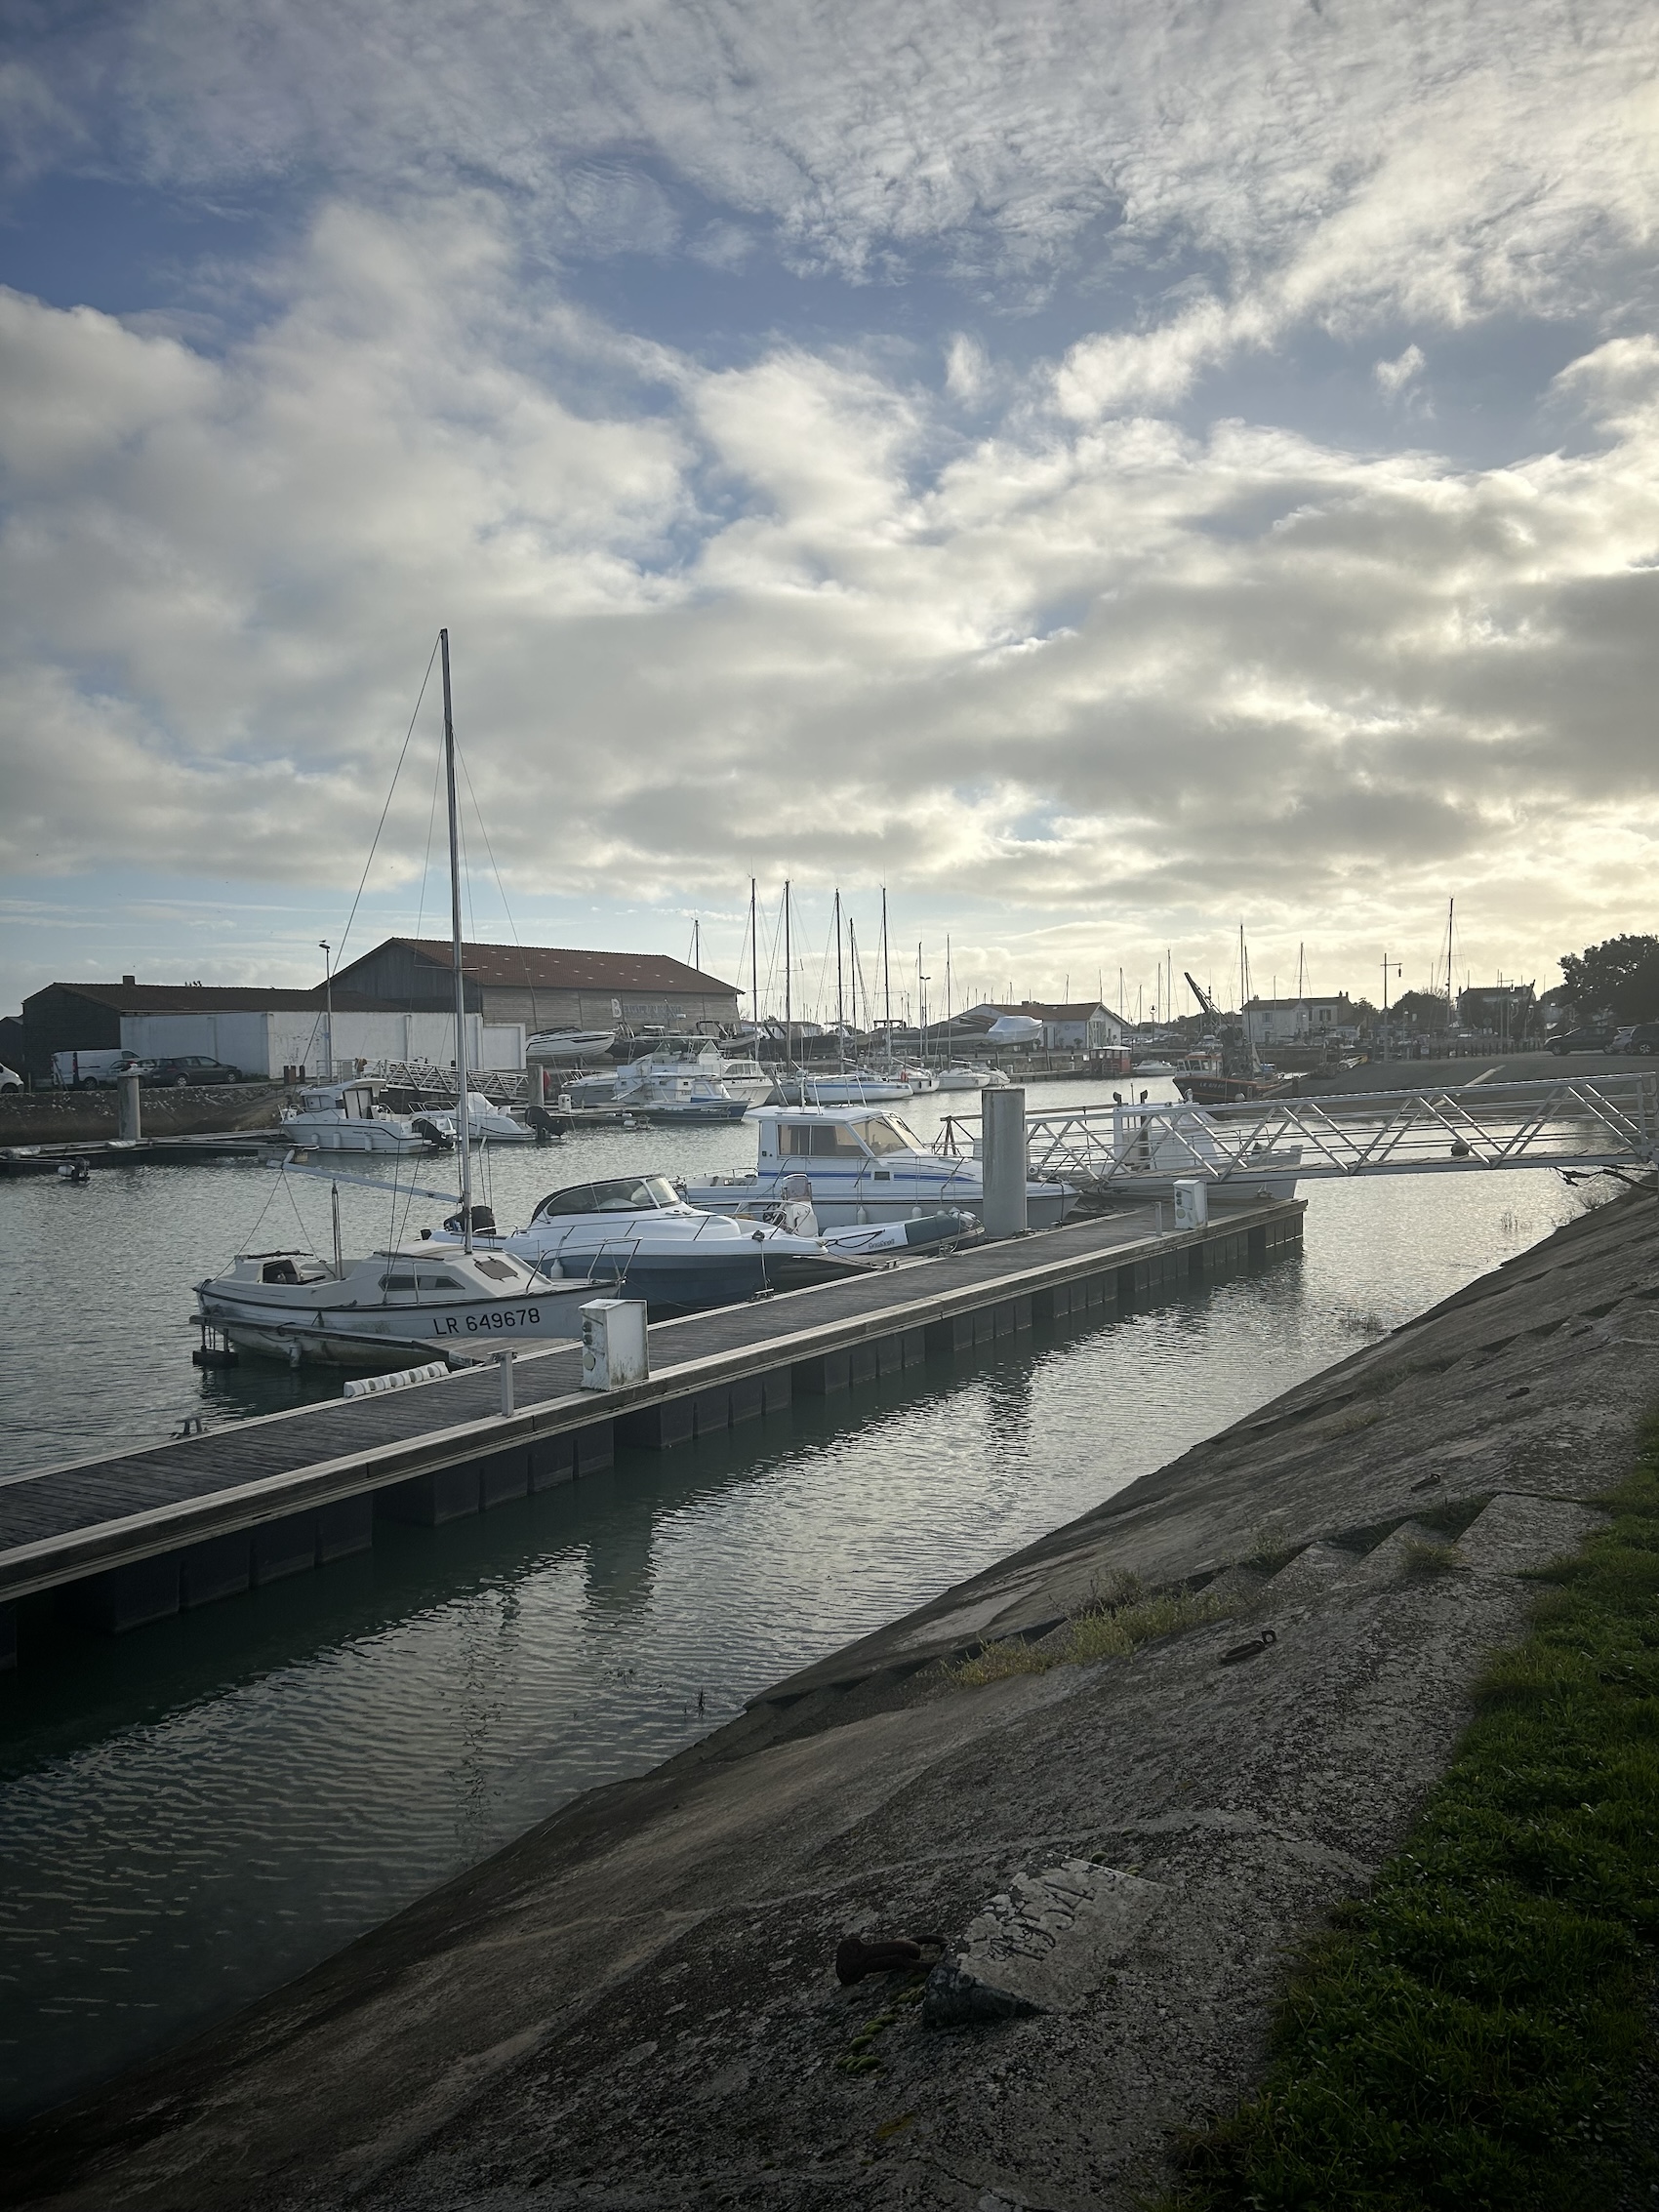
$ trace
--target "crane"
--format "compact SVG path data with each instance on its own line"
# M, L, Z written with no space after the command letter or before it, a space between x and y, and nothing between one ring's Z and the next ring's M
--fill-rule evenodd
M1213 1025L1220 1025L1224 1018L1221 1010L1188 970L1184 976L1207 1020Z

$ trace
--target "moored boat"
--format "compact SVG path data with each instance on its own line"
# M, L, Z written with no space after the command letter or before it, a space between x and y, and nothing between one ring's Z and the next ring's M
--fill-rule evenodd
M786 1185L798 1183L820 1222L831 1226L893 1221L951 1210L980 1218L985 1200L980 1160L932 1152L897 1116L876 1107L765 1107L755 1110L759 1157L753 1175L717 1177L684 1186L684 1196L694 1206L726 1213L786 1196ZM1034 1178L1028 1182L1028 1222L1033 1229L1057 1226L1075 1205L1079 1192L1068 1183Z

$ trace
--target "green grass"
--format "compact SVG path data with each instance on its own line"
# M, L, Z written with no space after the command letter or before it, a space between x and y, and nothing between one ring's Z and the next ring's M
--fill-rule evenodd
M1016 1636L990 1644L945 1669L946 1679L959 1687L980 1687L1015 1674L1041 1673L1061 1665L1077 1665L1108 1657L1125 1657L1142 1644L1203 1623L1229 1617L1237 1607L1198 1592L1177 1591L1147 1596L1134 1577L1119 1577L1106 1594L1098 1593L1067 1621L1064 1636L1058 1643L1028 1644Z
M1417 2212L1457 2206L1460 2212L1580 2212L1609 2202L1631 2152L1626 2117L1635 2067L1649 2051L1647 2013L1659 1938L1659 1426L1649 1430L1638 1473L1608 1501L1614 1520L1568 1567L1551 1573L1527 1642L1490 1667L1477 1692L1477 1715L1403 1849L1384 1868L1374 1887L1308 1955L1281 2011L1266 2083L1238 2111L1187 2145L1170 2212Z

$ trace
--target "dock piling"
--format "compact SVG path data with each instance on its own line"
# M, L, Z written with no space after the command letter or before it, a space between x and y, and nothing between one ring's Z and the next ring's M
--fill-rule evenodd
M118 1138L124 1141L135 1141L142 1138L142 1114L139 1071L134 1067L121 1072L118 1082Z
M987 1237L993 1239L1025 1234L1028 1228L1028 1190L1029 1169L1025 1111L1027 1095L1023 1088L1011 1087L983 1093L983 1222Z

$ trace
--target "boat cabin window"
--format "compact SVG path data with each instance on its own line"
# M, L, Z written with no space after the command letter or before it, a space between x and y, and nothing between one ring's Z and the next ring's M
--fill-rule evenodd
M665 1177L655 1176L622 1178L571 1186L545 1197L536 1209L534 1219L543 1220L598 1213L631 1213L674 1206L678 1204L677 1194Z
M423 1274L418 1275L418 1287L423 1290L458 1290L465 1287L456 1276L446 1274Z
M416 1279L413 1273L391 1273L380 1277L380 1286L383 1291L413 1291L416 1287Z
M262 1270L262 1280L266 1283L283 1284L298 1284L302 1279L294 1261L287 1257L263 1264Z
M898 1151L921 1149L919 1142L901 1122L877 1115L862 1123L862 1135L870 1151L878 1156Z
M783 1154L798 1156L864 1158L865 1148L851 1125L838 1123L785 1122L780 1129L780 1147Z

